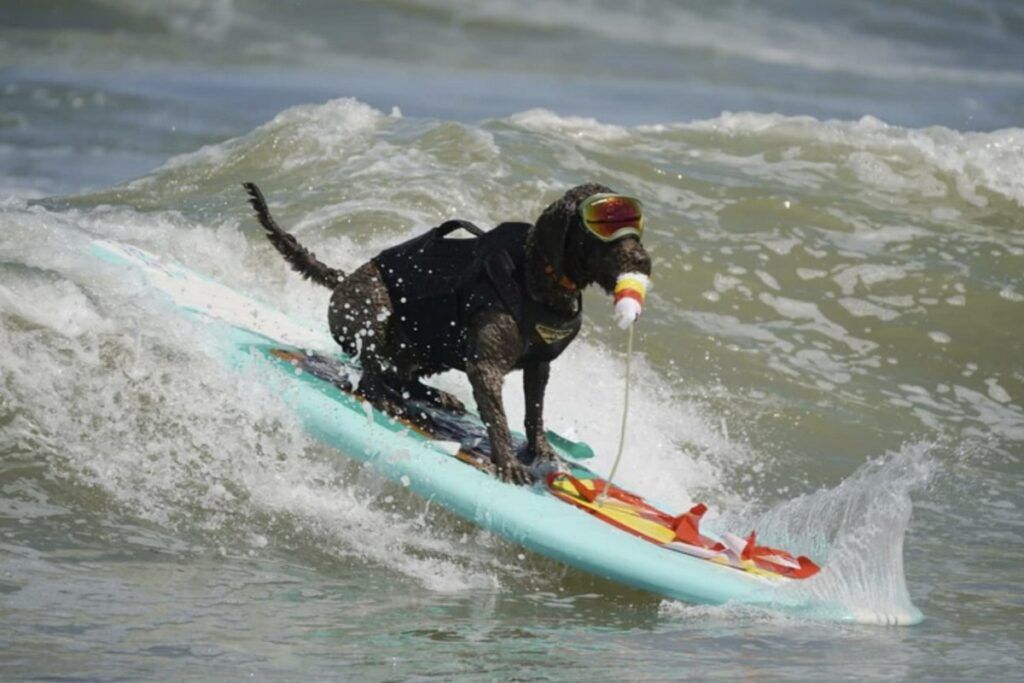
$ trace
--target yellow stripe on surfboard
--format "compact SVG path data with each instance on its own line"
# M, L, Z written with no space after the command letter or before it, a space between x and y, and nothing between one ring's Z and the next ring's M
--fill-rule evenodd
M588 510L596 512L620 525L659 543L666 545L675 541L675 532L666 526L643 516L635 505L608 497L600 505L588 501L582 497L570 481L564 478L558 478L550 486L557 492L573 499L574 504ZM709 557L706 561L740 569L749 573L772 579L783 578L778 573L762 569L751 560L743 560L738 568L725 557ZM579 483L592 492L595 488L593 479L577 479Z

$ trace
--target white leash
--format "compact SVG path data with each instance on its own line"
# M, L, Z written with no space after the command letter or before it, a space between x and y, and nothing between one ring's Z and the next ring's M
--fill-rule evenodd
M625 382L623 408L618 449L611 470L604 487L596 499L596 504L599 508L603 504L608 492L612 486L623 452L626 433L627 419L629 408L629 399L631 380L631 360L633 347L634 325L630 323L628 330L627 346L625 368Z

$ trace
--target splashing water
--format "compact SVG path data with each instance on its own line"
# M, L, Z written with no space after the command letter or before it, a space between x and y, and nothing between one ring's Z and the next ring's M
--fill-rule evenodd
M858 621L865 623L903 624L915 621L921 614L913 605L907 589L904 568L904 539L910 524L912 508L911 493L925 489L938 464L928 455L932 444L921 443L906 446L893 455L869 461L835 487L818 491L781 504L748 522L762 542L820 559L823 571L808 580L786 584L779 593L836 603L848 609Z

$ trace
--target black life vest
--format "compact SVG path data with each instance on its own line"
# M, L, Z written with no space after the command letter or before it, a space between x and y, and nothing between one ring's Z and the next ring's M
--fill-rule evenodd
M452 220L402 244L384 250L373 259L389 292L398 326L422 364L464 370L473 352L467 336L468 323L474 314L485 309L498 309L506 312L516 320L523 342L515 367L520 368L527 364L553 360L566 348L579 331L581 323L581 297L578 292L573 314L561 313L530 297L527 287L526 238L530 225L526 223L503 223L486 233L468 221ZM475 236L467 239L446 238L449 232L462 227Z

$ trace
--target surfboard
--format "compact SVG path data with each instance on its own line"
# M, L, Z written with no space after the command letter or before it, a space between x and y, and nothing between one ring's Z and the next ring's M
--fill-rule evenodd
M429 402L407 401L405 416L391 416L366 403L353 393L359 377L358 364L340 354L325 328L293 318L256 299L194 271L133 246L111 241L94 241L91 253L133 278L139 277L181 314L203 320L210 332L207 352L228 367L242 372L256 363L272 371L260 374L284 389L282 398L301 420L308 432L344 457L364 462L377 472L476 525L532 551L609 580L683 602L705 604L737 603L830 619L853 620L853 614L841 604L809 598L810 592L790 589L819 569L809 558L797 558L782 550L758 546L755 538L713 534L699 528L703 505L673 515L634 493L612 486L584 464L593 451L586 445L549 432L550 441L561 457L560 467L550 468L533 486L514 486L494 477L485 430L477 415L450 413ZM516 447L525 453L524 439L516 434Z

